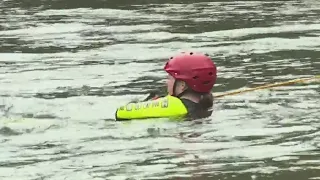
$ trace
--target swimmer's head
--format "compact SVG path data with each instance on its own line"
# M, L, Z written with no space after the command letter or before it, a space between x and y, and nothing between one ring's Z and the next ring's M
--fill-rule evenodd
M179 97L188 90L191 90L198 93L203 94L211 92L211 90L216 82L217 76L217 69L215 63L211 60L209 56L199 53L188 52L184 52L170 58L166 64L164 68L167 73L168 73L167 88L169 94L175 96Z

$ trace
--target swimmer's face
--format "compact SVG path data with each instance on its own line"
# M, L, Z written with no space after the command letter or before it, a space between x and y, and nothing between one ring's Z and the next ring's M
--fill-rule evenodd
M173 95L173 88L175 80L171 75L168 75L166 83L167 85L167 90L168 94Z

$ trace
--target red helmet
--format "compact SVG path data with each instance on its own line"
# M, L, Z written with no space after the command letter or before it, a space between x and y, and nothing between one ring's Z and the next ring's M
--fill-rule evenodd
M204 93L208 93L213 87L216 81L217 77L217 70L216 66L212 60L207 55L198 53L189 52L185 52L170 58L166 64L164 68L166 72L175 78L175 79L184 81L191 89L197 92Z

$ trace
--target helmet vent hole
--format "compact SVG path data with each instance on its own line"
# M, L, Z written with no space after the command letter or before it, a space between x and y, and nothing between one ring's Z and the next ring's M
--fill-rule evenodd
M173 59L173 57L170 57L170 59Z
M204 81L203 84L206 85L210 83L210 81Z
M209 72L209 75L212 76L214 74L211 72Z
M190 52L190 55L193 55L193 52Z
M198 79L199 77L198 76L194 76L193 79Z

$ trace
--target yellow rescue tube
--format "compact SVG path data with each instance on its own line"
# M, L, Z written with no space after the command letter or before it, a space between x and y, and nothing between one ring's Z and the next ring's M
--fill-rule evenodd
M188 111L184 104L183 103L179 98L173 96L167 95L167 96L153 100L143 102L131 103L128 104L124 106L119 107L116 111L116 120L118 121L129 120L137 119L158 118L174 118L181 119L181 117L183 117L187 115Z

